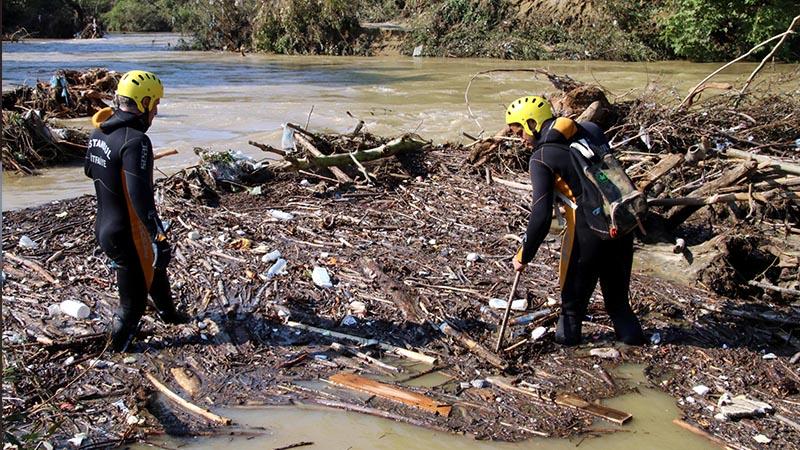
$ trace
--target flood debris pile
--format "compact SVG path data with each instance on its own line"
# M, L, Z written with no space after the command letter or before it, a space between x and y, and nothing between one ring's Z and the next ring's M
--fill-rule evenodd
M47 124L40 116L38 111L29 110L23 113L3 110L2 163L5 168L23 174L34 174L37 168L49 166L77 160L85 156L86 147L84 143L88 140L89 133L85 130L76 128L66 127L61 128Z
M4 282L4 392L13 399L3 403L8 430L21 441L38 434L57 443L87 435L84 445L112 445L157 434L212 434L227 419L204 410L229 405L309 403L365 413L439 430L470 434L483 439L520 440L535 436L603 435L630 419L624 411L609 410L593 402L631 390L624 380L614 378L612 369L623 360L648 364L650 375L676 396L698 384L713 385L713 372L660 372L661 367L714 365L731 382L714 384L716 390L769 403L775 409L765 417L717 424L712 411L683 402L688 419L731 445L749 446L753 429L785 448L797 448L798 432L781 425L775 414L796 422L800 419L800 395L790 389L796 376L791 347L761 316L772 318L785 333L797 332L797 312L788 304L765 311L748 299L728 299L636 274L632 288L632 304L653 336L651 348L611 348L613 332L598 292L585 327L588 346L567 350L552 343L552 329L558 314L557 258L560 240L551 236L512 297L515 310L504 349L495 355L494 343L513 274L508 259L516 250L527 216L528 194L477 174L467 161L471 149L452 145L434 146L412 135L389 140L356 132L332 138L289 125L295 145L289 152L254 143L267 151L284 153L282 161L251 161L235 153L216 155L200 150L202 163L159 182L160 213L172 222L173 264L170 271L175 299L194 319L187 325L166 325L147 314L132 354L108 354L103 332L117 300L113 277L95 243L93 233L94 198L85 197L6 214ZM756 367L776 374L733 382L736 376ZM762 348L775 353L775 359L763 359ZM64 300L84 303L87 311ZM236 433L258 433L234 427Z
M699 283L720 294L734 296L764 295L769 300L787 302L797 300L800 285L797 199L800 170L797 159L800 118L793 112L800 109L800 97L793 91L775 92L769 88L754 88L742 95L729 84L708 83L697 88L677 107L674 93L655 89L644 97L611 104L600 87L577 83L553 83L559 91L550 99L560 114L580 120L592 120L605 128L619 159L639 189L648 195L651 212L643 242L663 248L649 260L649 265L668 267L658 275ZM472 143L469 162L476 171L523 190L529 189L526 175L529 152L519 152L515 140L501 134ZM713 88L724 91L699 102L699 94Z
M67 118L88 117L108 105L112 99L116 86L121 74L104 68L94 68L83 71L63 69L56 72L49 81L38 81L35 86L21 86L3 93L3 109L19 112L30 110L38 110L47 118Z
M57 72L49 82L37 82L35 86L21 86L3 93L2 165L21 174L34 174L36 169L76 160L84 156L89 132L84 129L62 125L52 119L87 117L110 104L120 74L101 67L84 71L64 70Z

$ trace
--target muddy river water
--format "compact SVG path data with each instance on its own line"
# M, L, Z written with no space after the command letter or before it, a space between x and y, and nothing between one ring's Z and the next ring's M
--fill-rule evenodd
M174 51L180 37L171 34L115 35L99 40L31 40L20 43L3 43L2 88L48 79L57 68L82 69L101 65L120 72L142 67L160 74L167 88L159 110L159 116L149 133L156 148L179 148L180 154L158 162L157 167L167 175L196 161L192 148L199 146L222 150L232 148L262 158L264 154L247 144L248 139L279 146L282 122L308 123L313 130L348 131L361 119L367 123L367 131L388 136L411 130L433 141L463 140L462 131L475 135L483 129L493 132L501 127L504 105L523 94L553 91L551 83L524 73L504 73L476 79L470 91L470 105L482 127L469 117L463 96L472 74L487 69L540 67L584 81L596 81L617 96L639 94L653 83L676 88L677 97L716 68L717 64L584 62L523 62L477 59L444 59L397 57L327 57L248 55L214 52ZM80 166L44 170L38 177L3 176L2 210L15 209L90 192L93 186L83 176ZM715 81L740 81L752 71L754 64L742 64L731 67ZM71 123L89 126L89 120L76 120ZM766 71L785 71L791 68L778 66Z
M505 443L478 441L465 437L442 433L363 415L309 407L234 408L217 411L233 419L240 431L257 434L247 436L192 439L153 438L150 442L163 447L204 450L217 449L225 447L247 450L278 448L307 441L314 445L300 448L321 449L412 449L441 450L455 448L467 450L566 450L578 447L594 450L665 449L696 450L713 448L705 439L686 431L670 422L681 415L673 399L664 393L648 387L640 365L623 365L614 372L615 378L637 388L639 392L608 400L604 404L633 414L634 419L622 427L598 420L595 426L603 436L594 438L580 436L570 440L535 437L520 443ZM136 448L141 450L153 447L141 445Z

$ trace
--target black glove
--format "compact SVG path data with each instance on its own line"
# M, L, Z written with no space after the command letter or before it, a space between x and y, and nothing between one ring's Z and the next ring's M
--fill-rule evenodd
M166 239L162 239L152 243L154 258L153 263L153 267L158 270L162 270L166 269L171 259L171 249L167 240Z

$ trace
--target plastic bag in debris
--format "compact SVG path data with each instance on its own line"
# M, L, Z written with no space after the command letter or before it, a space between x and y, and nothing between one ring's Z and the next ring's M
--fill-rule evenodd
M209 173L216 181L229 182L243 184L248 184L248 180L252 178L253 174L263 167L261 163L257 162L253 159L239 151L230 150L223 152L214 152L196 148L195 151L201 158L202 165L207 169Z

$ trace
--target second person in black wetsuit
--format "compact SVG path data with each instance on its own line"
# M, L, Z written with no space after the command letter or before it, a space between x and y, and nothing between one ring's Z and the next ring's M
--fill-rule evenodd
M135 70L125 74L119 82L115 98L116 109L106 108L96 113L92 120L96 128L89 138L84 173L94 181L97 200L97 212L95 234L101 248L111 261L111 266L116 271L120 302L111 324L111 349L124 352L133 338L146 307L148 294L152 298L160 317L167 323L182 323L187 317L175 310L166 269L171 257L171 252L164 228L155 208L153 185L153 156L152 145L145 133L156 116L159 102L163 94L163 85L157 76L149 72Z
M586 212L581 206L581 174L573 165L569 144L574 140L584 138L599 145L608 143L601 129L591 122L577 123L567 118L554 118L551 104L543 97L529 96L514 101L506 110L506 122L515 134L534 150L530 160L530 174L533 191L533 199L529 221L522 248L513 259L514 269L521 272L534 257L549 231L555 196L564 200L566 225L561 248L560 275L562 307L556 331L556 342L567 345L578 345L581 341L581 325L587 311L589 301L599 279L607 313L610 317L618 339L628 344L637 345L646 342L640 324L630 306L628 297L633 254L633 233L610 240L604 240L589 228L585 219Z

